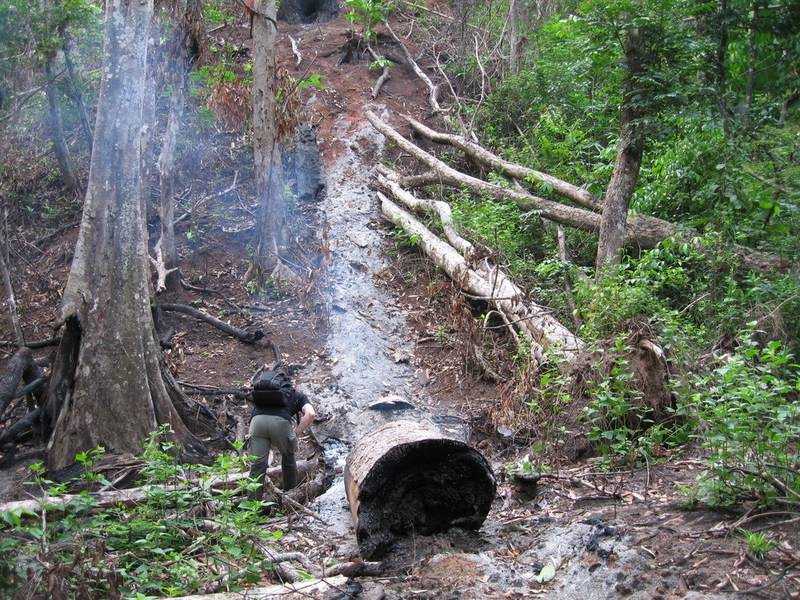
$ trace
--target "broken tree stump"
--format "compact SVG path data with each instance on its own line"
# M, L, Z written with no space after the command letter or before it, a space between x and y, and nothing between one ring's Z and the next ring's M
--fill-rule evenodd
M481 453L461 441L446 436L430 425L404 420L391 422L369 433L358 441L346 459L345 472L345 486L361 555L368 560L380 558L388 552L398 538L409 532L427 535L445 531L453 526L469 529L478 529L488 514L496 489L496 482L490 466Z

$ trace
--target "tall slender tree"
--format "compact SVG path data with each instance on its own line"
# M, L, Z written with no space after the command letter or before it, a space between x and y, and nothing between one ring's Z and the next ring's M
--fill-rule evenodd
M623 45L626 67L623 85L623 96L620 117L620 135L614 168L607 188L603 209L596 260L596 268L599 274L607 267L620 263L624 242L628 210L641 165L644 146L644 135L642 122L645 90L641 84L643 69L641 50L642 33L639 28L632 28L626 31Z
M257 234L256 255L246 277L261 284L268 277L281 278L289 274L279 258L280 239L285 213L284 184L282 170L281 147L279 141L276 94L277 85L275 55L275 44L277 29L275 0L255 0L252 7L253 59L253 139L256 176L256 191L259 202L257 217Z
M102 81L95 130L95 142L80 232L62 306L65 329L54 363L45 409L52 432L48 450L48 466L56 470L73 462L76 453L99 446L118 452L139 452L147 435L162 424L169 424L177 440L190 449L202 448L186 426L180 412L182 397L164 364L157 341L152 313L140 160L149 26L153 13L153 0L107 0Z

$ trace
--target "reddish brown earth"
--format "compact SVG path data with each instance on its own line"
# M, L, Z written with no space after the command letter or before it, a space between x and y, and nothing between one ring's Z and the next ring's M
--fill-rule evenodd
M591 462L558 465L535 485L505 477L502 467L529 454L533 439L497 433L496 418L525 407L512 406L505 393L511 382L496 384L485 381L467 352L476 334L467 302L415 251L390 252L387 268L371 275L376 286L386 291L405 316L413 349L414 394L470 422L472 442L483 451L499 474L498 498L483 528L477 533L452 532L427 538L411 537L386 561L384 578L362 578L365 597L410 598L600 598L800 598L798 523L777 526L789 514L757 518L746 506L725 514L683 508L680 486L691 486L702 464L678 454L644 468L615 473L598 472ZM328 385L338 357L330 355L326 343L331 324L330 303L326 298L327 248L341 240L325 239L325 216L317 200L299 206L289 249L301 282L292 288L277 286L261 297L250 296L242 281L252 234L252 174L243 154L235 151L240 135L221 132L216 140L186 153L182 186L185 207L228 187L239 169L238 189L213 199L180 228L183 276L193 285L216 290L221 294L187 291L157 299L200 307L242 328L259 329L280 346L284 362L311 391ZM291 76L299 78L320 74L327 89L302 88L303 118L315 123L323 163L343 180L369 173L379 160L390 160L401 167L411 164L389 148L380 156L359 133L365 129L364 109L381 108L397 126L402 112L439 127L428 104L428 91L407 65L392 65L392 78L375 102L369 94L378 75L365 61L335 66L349 38L349 23L343 17L326 24L280 27L279 60ZM167 354L179 380L197 386L229 388L244 385L258 366L273 359L266 343L243 344L182 314L167 313L164 324L176 326L175 348ZM16 292L22 308L27 340L49 338L58 319L58 303L78 229L74 228L40 245L43 251L25 255ZM341 521L329 528L311 519L277 520L272 526L286 528L285 544L320 565L358 558L346 509ZM203 399L220 417L231 437L249 408L228 395ZM765 530L776 546L763 561L751 555L736 529ZM5 501L20 497L19 471L4 469L0 491ZM394 29L403 36L415 30L408 44L417 57L427 42L410 23L397 22ZM540 584L534 577L551 561L557 569L554 580ZM301 450L306 458L318 452L317 439L306 437ZM402 53L381 34L378 49L401 57ZM246 28L240 24L225 36L242 44ZM304 60L296 68L289 37L294 38ZM349 148L364 161L340 166ZM489 341L497 358L504 358L503 339ZM513 377L512 364L499 362L502 376ZM7 465L12 452L23 453L34 445L4 450ZM6 415L13 420L25 411L23 402ZM0 337L11 340L10 329L4 320ZM77 206L62 222L79 219ZM201 231L190 244L186 232ZM43 348L36 355L47 356L53 348ZM329 416L323 403L318 406L323 417Z

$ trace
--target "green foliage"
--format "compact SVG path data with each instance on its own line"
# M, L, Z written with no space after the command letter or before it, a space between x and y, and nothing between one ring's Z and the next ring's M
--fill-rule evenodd
M533 251L541 237L546 235L538 218L533 213L522 213L516 204L488 201L461 195L450 202L453 208L453 218L461 229L468 232L479 242L494 249L505 260L510 271L521 277L529 275L535 267L535 260L540 257L534 255Z
M626 356L629 350L623 338L616 338L614 347L609 350L610 358L605 359L610 366L609 374L598 382L587 393L592 399L583 410L582 419L589 424L588 439L592 442L610 467L619 464L632 467L641 450L639 440L642 431L652 424L650 416L651 410L643 406L640 400L641 393L637 391L632 383L633 376L628 367L628 360Z
M392 9L391 3L387 0L345 0L345 4L352 10L344 16L352 25L361 24L361 32L363 39L367 41L374 40L376 36L374 28L389 15Z
M763 561L770 550L775 547L775 543L768 538L764 532L753 532L746 530L741 531L743 537L747 544L748 550L758 561Z
M786 498L796 502L800 496L800 477L796 469L800 456L800 407L795 400L800 388L792 353L777 340L760 347L754 331L744 331L740 337L741 345L734 354L718 357L715 366L707 375L691 375L682 396L704 425L704 429L696 434L698 441L709 453L706 469L697 477L697 499L713 506L723 506L745 499L753 499L766 507Z
M219 25L233 21L237 16L221 3L217 2L205 2L203 6L203 11L207 25Z
M3 514L4 529L0 544L0 588L11 593L25 593L27 597L44 597L57 590L66 597L97 598L136 598L197 593L203 585L217 585L221 590L235 591L262 578L263 572L271 567L261 549L279 540L283 532L264 527L259 518L260 503L235 502L240 490L214 489L211 484L214 480L245 471L248 462L240 456L222 456L211 466L181 464L178 459L179 448L167 441L168 430L163 428L151 436L145 446L143 476L145 498L132 508L120 506L101 511L88 491L81 492L65 509L59 520L31 519L32 513L25 511ZM67 492L68 485L46 480L42 465L35 465L36 481L43 494L43 502L54 501ZM91 466L103 453L100 449L76 457L86 468L79 480L85 487L104 482L91 472Z

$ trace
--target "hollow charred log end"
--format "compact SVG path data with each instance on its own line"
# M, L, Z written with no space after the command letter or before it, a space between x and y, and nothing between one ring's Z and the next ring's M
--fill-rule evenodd
M410 533L429 535L445 531L454 526L469 529L478 529L488 514L496 489L495 478L485 458L476 450L463 443L412 422L395 421L366 436L356 446L348 457L345 470L346 488L356 528L357 539L362 556L370 560L385 556L399 537Z
M277 19L290 24L301 24L320 23L330 21L339 16L340 9L338 0L281 0L277 12Z

